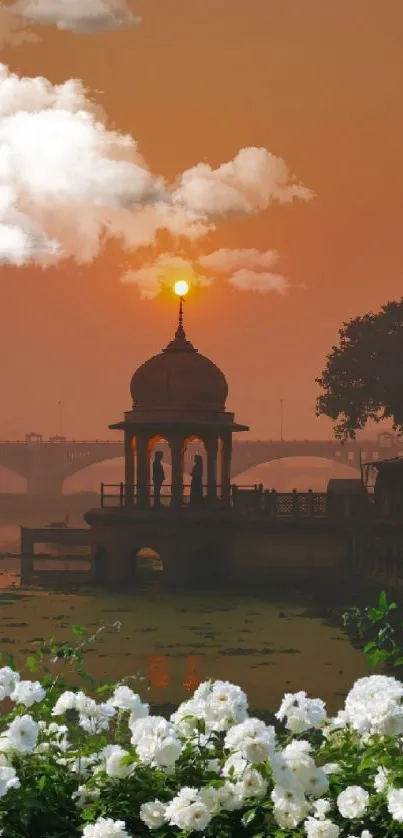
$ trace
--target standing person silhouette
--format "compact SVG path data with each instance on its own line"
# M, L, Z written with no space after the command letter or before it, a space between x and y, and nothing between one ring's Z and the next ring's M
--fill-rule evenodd
M162 464L163 452L157 451L154 456L152 473L154 489L154 507L160 507L161 492L161 488L163 483L165 479L165 474L164 469Z
M201 455L195 455L191 475L190 498L190 503L193 505L200 505L203 501L203 461Z

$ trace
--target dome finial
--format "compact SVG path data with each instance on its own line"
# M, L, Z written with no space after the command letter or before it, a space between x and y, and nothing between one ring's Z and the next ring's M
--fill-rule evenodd
M179 312L178 325L177 329L175 333L175 337L178 339L181 338L186 338L186 336L183 324L183 298L181 295L179 303Z
M187 282L183 280L180 280L175 283L174 287L174 291L177 296L179 296L179 312L178 325L177 329L175 333L175 339L179 339L185 340L186 336L183 324L183 304L185 296L188 293L189 287Z

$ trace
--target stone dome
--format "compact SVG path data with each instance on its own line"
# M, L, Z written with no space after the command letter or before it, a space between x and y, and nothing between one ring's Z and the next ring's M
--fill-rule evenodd
M180 321L175 337L161 353L152 357L139 367L134 374L131 381L130 390L135 411L149 411L161 409L180 409L186 411L199 411L220 412L224 411L228 392L228 386L225 376L215 364L196 350L186 336Z

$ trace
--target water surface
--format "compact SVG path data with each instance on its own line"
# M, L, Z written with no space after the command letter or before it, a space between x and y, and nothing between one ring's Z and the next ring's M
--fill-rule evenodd
M0 565L0 650L13 653L18 664L35 648L38 640L52 637L61 642L72 641L71 624L86 626L93 632L103 625L108 627L98 635L96 645L90 649L87 661L89 672L110 681L139 672L150 681L150 692L146 691L144 683L140 685L145 697L156 704L179 703L205 678L222 678L240 684L247 693L252 707L269 710L276 709L284 692L305 689L310 695L323 697L332 713L342 705L343 698L355 679L368 673L362 653L352 647L341 630L328 622L308 595L274 595L246 596L225 594L175 595L165 593L156 573L156 581L145 584L142 590L125 594L88 590L76 592L19 588L17 569L9 560ZM121 623L120 631L111 627L117 620Z

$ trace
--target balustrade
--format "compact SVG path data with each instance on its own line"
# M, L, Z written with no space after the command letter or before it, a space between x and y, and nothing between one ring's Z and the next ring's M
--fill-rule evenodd
M303 493L294 492L286 493L265 490L261 487L245 487L231 486L231 508L242 517L258 517L279 519L293 519L324 518L330 516L329 503L329 496L325 493L317 493L310 491ZM144 506L144 498L139 498L136 486L131 484L103 484L101 486L101 508L114 507L118 508ZM160 499L160 507L169 509L172 499L172 486L164 483ZM208 495L208 485L204 489L204 509L219 508L222 502L217 498L211 499ZM182 490L181 507L190 507L190 486L184 485ZM152 509L154 491L151 485L147 489L146 507ZM217 486L217 492L219 496L221 487Z

